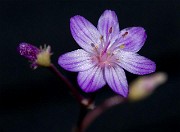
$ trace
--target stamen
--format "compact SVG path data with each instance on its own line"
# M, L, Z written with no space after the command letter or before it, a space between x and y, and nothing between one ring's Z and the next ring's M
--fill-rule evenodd
M121 49L125 48L125 44L123 44L120 46L120 50Z
M101 42L103 40L103 36L101 36L100 38Z
M129 34L128 33L128 32L127 31L121 36L124 37Z
M96 49L98 49L98 46L92 43L91 42L91 46Z
M96 52L98 52L98 46L93 43L91 43L92 48L93 47Z
M95 48L95 44L91 43L91 45L94 49Z
M109 56L112 54L108 51L107 54Z
M109 32L110 33L112 33L112 27L110 27Z

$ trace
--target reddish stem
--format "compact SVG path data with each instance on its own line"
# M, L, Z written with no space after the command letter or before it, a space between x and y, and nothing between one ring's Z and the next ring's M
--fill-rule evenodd
M86 113L86 114L81 122L80 126L79 127L79 131L77 132L85 132L85 131L92 122L100 115L107 110L111 108L116 105L118 105L125 102L126 101L128 100L124 98L118 95L119 96L110 97L110 98L105 100L102 104L98 106L93 110L88 113Z
M49 70L51 70L61 79L63 80L61 81L64 81L68 88L72 93L80 105L84 105L82 103L82 100L86 99L77 91L77 90L70 82L65 76L60 73L62 72L59 72L59 71L52 63L49 68L51 69Z

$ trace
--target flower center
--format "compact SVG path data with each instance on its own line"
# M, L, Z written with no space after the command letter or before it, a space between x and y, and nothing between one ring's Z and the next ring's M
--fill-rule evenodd
M94 48L94 54L92 56L93 59L91 59L95 62L96 62L97 65L103 68L107 66L110 67L108 66L112 66L115 64L113 63L116 59L113 53L112 53L107 50L106 51L103 49L98 48L98 47L93 44L90 45Z
M99 63L98 61L99 66L103 67L107 66L111 66L113 63L112 64L113 56L111 54L105 53L102 55L97 56L99 57L99 61L98 59Z

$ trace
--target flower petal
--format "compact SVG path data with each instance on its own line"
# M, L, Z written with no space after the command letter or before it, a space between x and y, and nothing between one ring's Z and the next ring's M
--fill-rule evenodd
M100 17L98 23L98 29L103 37L103 40L106 42L112 41L109 43L114 43L114 41L118 38L119 32L119 26L118 19L115 12L110 10L106 10Z
M119 62L118 64L125 69L130 72L134 74L142 75L147 74L154 72L156 68L156 64L152 61L146 58L147 57L140 56L140 55L136 53L130 52L120 51L122 52L118 53L118 58Z
M75 40L79 45L81 47L87 51L91 52L93 49L92 44L93 42L93 44L98 46L101 42L100 41L101 36L99 32L95 26L93 25L87 20L83 17L78 15L73 17L70 20L70 27L72 35Z
M89 53L81 49L76 50L71 52L69 52L59 57L58 64L65 69L71 71L83 71L89 69L95 65L92 61L91 57Z
M105 78L108 84L112 89L115 92L125 97L127 97L128 93L128 86L124 70L121 67L117 66L115 67L106 67L105 70Z
M146 40L147 36L145 32L144 28L140 27L129 27L131 28L127 28L122 30L121 29L120 36L117 40L115 44L117 48L118 46L118 49L120 45L120 49L121 49L125 51L136 52L138 52L144 44L145 40Z
M99 67L94 67L90 69L82 72L79 72L78 77L78 83L81 88L84 92L93 92L99 89L105 85L106 83L103 76L103 70Z

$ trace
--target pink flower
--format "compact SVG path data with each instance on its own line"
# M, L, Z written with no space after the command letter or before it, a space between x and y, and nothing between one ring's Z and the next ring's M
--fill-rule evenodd
M115 92L127 98L128 92L128 85L126 77L123 68L130 72L135 74L142 75L154 72L156 67L154 62L138 54L137 53L143 45L147 37L145 31L142 27L132 27L126 28L120 31L119 26L118 19L114 11L106 10L99 19L97 28L94 26L87 20L83 17L78 15L71 18L70 21L70 27L72 35L75 40L82 49L79 49L65 54L60 56L58 62L60 66L67 70L75 72L79 72L77 77L78 83L82 90L86 92L93 92L103 87L107 83L111 88Z

